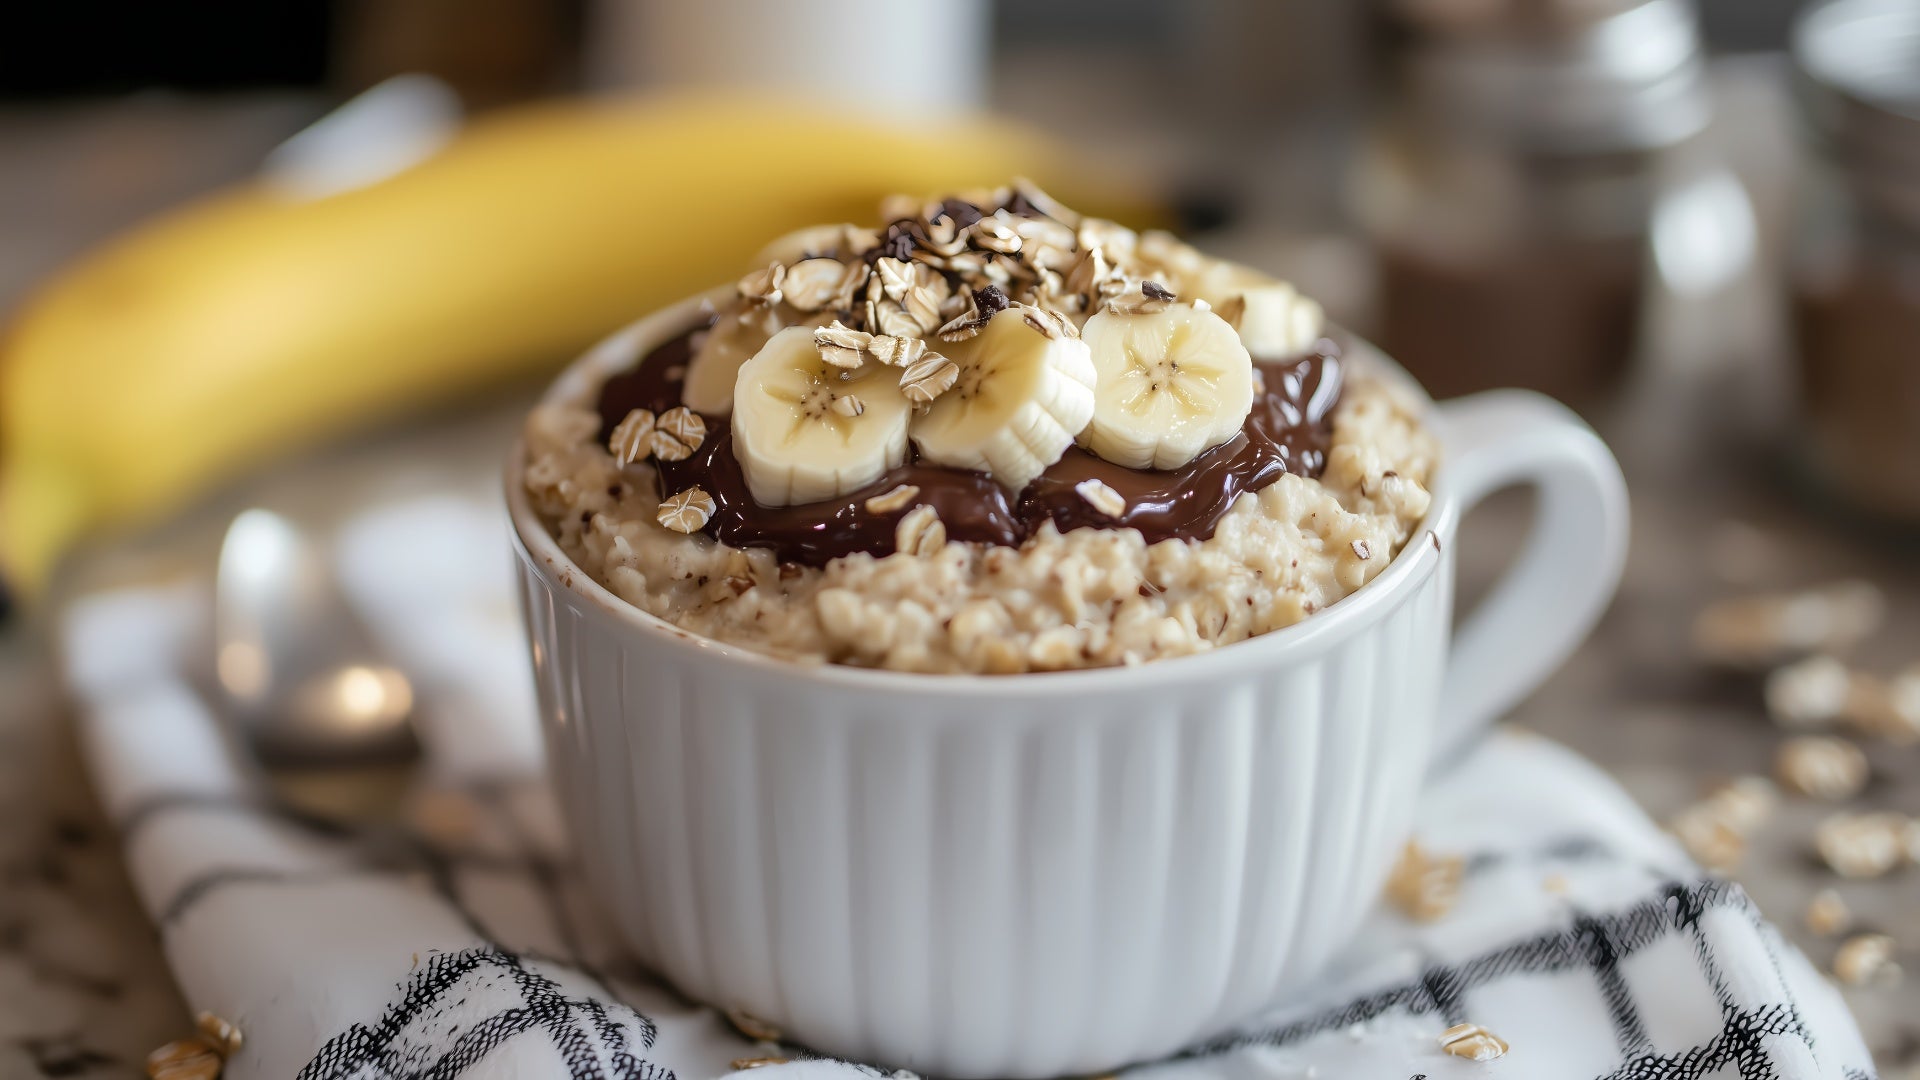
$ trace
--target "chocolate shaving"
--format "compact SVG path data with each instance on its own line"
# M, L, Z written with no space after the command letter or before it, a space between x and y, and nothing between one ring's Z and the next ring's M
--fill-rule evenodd
M871 267L881 259L889 257L903 262L909 261L920 237L916 235L919 229L918 223L908 219L900 219L889 224L883 240L864 254L863 259Z
M1011 302L1007 296L998 286L990 284L982 288L974 290L973 295L974 303L980 314L980 321L984 322L1010 306Z
M952 219L958 227L964 229L976 223L984 216L980 209L972 203L957 199L950 198L943 201L941 205L944 215Z

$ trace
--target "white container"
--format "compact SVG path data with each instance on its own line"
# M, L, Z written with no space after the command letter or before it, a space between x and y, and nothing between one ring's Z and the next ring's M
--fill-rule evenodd
M505 477L551 767L589 878L639 956L689 996L763 1018L819 1052L937 1075L1031 1077L1095 1072L1170 1053L1299 989L1352 936L1410 831L1413 805L1431 761L1532 688L1585 634L1615 588L1626 548L1626 498L1617 466L1601 442L1567 410L1535 394L1499 392L1438 406L1431 419L1446 445L1430 516L1392 565L1358 592L1293 627L1204 654L1119 669L1005 676L930 676L786 662L694 636L624 603L570 562L521 494L522 450L516 448ZM1541 488L1540 524L1516 567L1448 648L1458 516L1489 491L1515 482ZM599 381L690 324L692 301L643 320L585 356L554 385L548 400L588 401ZM1360 361L1403 379L1378 355Z

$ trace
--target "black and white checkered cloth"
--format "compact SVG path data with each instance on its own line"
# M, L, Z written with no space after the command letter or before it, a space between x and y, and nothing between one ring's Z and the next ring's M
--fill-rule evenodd
M341 570L383 643L420 684L430 765L408 827L357 834L269 806L231 750L192 675L205 669L205 582L101 593L72 605L63 624L67 675L80 705L82 739L109 813L122 831L134 879L188 1001L238 1023L247 1037L228 1077L702 1078L728 1073L739 1059L786 1057L773 1076L883 1076L882 1071L745 1039L712 1010L681 999L627 964L578 887L538 764L531 695L491 509L449 500L390 506L359 518L344 535ZM1312 995L1130 1074L1162 1080L1191 1077L1443 1080L1450 1077L1866 1080L1874 1068L1838 993L1766 922L1738 886L1702 875L1605 776L1552 743L1511 732L1493 737L1433 787L1419 816L1422 846L1469 857L1459 907L1438 922L1419 926L1383 908ZM1505 1058L1481 1065L1443 1054L1435 1036L1455 1022L1476 1022L1512 1044Z

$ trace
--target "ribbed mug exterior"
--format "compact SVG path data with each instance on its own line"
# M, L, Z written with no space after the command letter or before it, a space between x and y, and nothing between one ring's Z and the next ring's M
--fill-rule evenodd
M1311 656L1222 672L1213 665L1149 682L1047 675L979 680L979 690L961 695L916 692L911 675L860 689L814 679L806 669L667 647L567 589L522 549L521 575L551 767L593 884L642 960L691 996L764 1018L822 1051L946 1076L1041 1076L1086 1073L1163 1054L1256 1010L1317 972L1369 909L1404 838L1427 761L1447 631L1449 570L1427 574L1368 624ZM1071 692L1048 692L1047 681L1071 678Z

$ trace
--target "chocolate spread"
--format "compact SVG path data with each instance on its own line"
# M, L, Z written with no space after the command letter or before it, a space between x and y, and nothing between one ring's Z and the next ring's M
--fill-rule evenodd
M917 462L910 448L909 460L860 490L830 500L788 507L767 507L754 502L731 446L730 426L725 418L707 417L707 437L693 455L683 461L654 463L662 496L698 485L711 495L716 506L704 532L728 546L772 548L781 561L816 566L857 551L882 556L893 553L896 522L915 505L932 505L952 540L1015 547L1049 519L1063 532L1085 526L1138 529L1150 544L1168 538L1206 540L1240 494L1259 490L1289 472L1312 479L1324 470L1344 374L1340 347L1325 337L1303 356L1254 363L1265 383L1240 434L1173 470L1135 470L1111 464L1075 446L1015 497L985 473ZM658 346L630 370L607 379L598 402L602 442L633 408L662 412L681 403L680 381L691 358L695 328ZM1118 520L1101 515L1073 487L1089 477L1103 481L1124 497L1128 508ZM867 511L865 501L904 484L920 488L914 499L885 514Z

